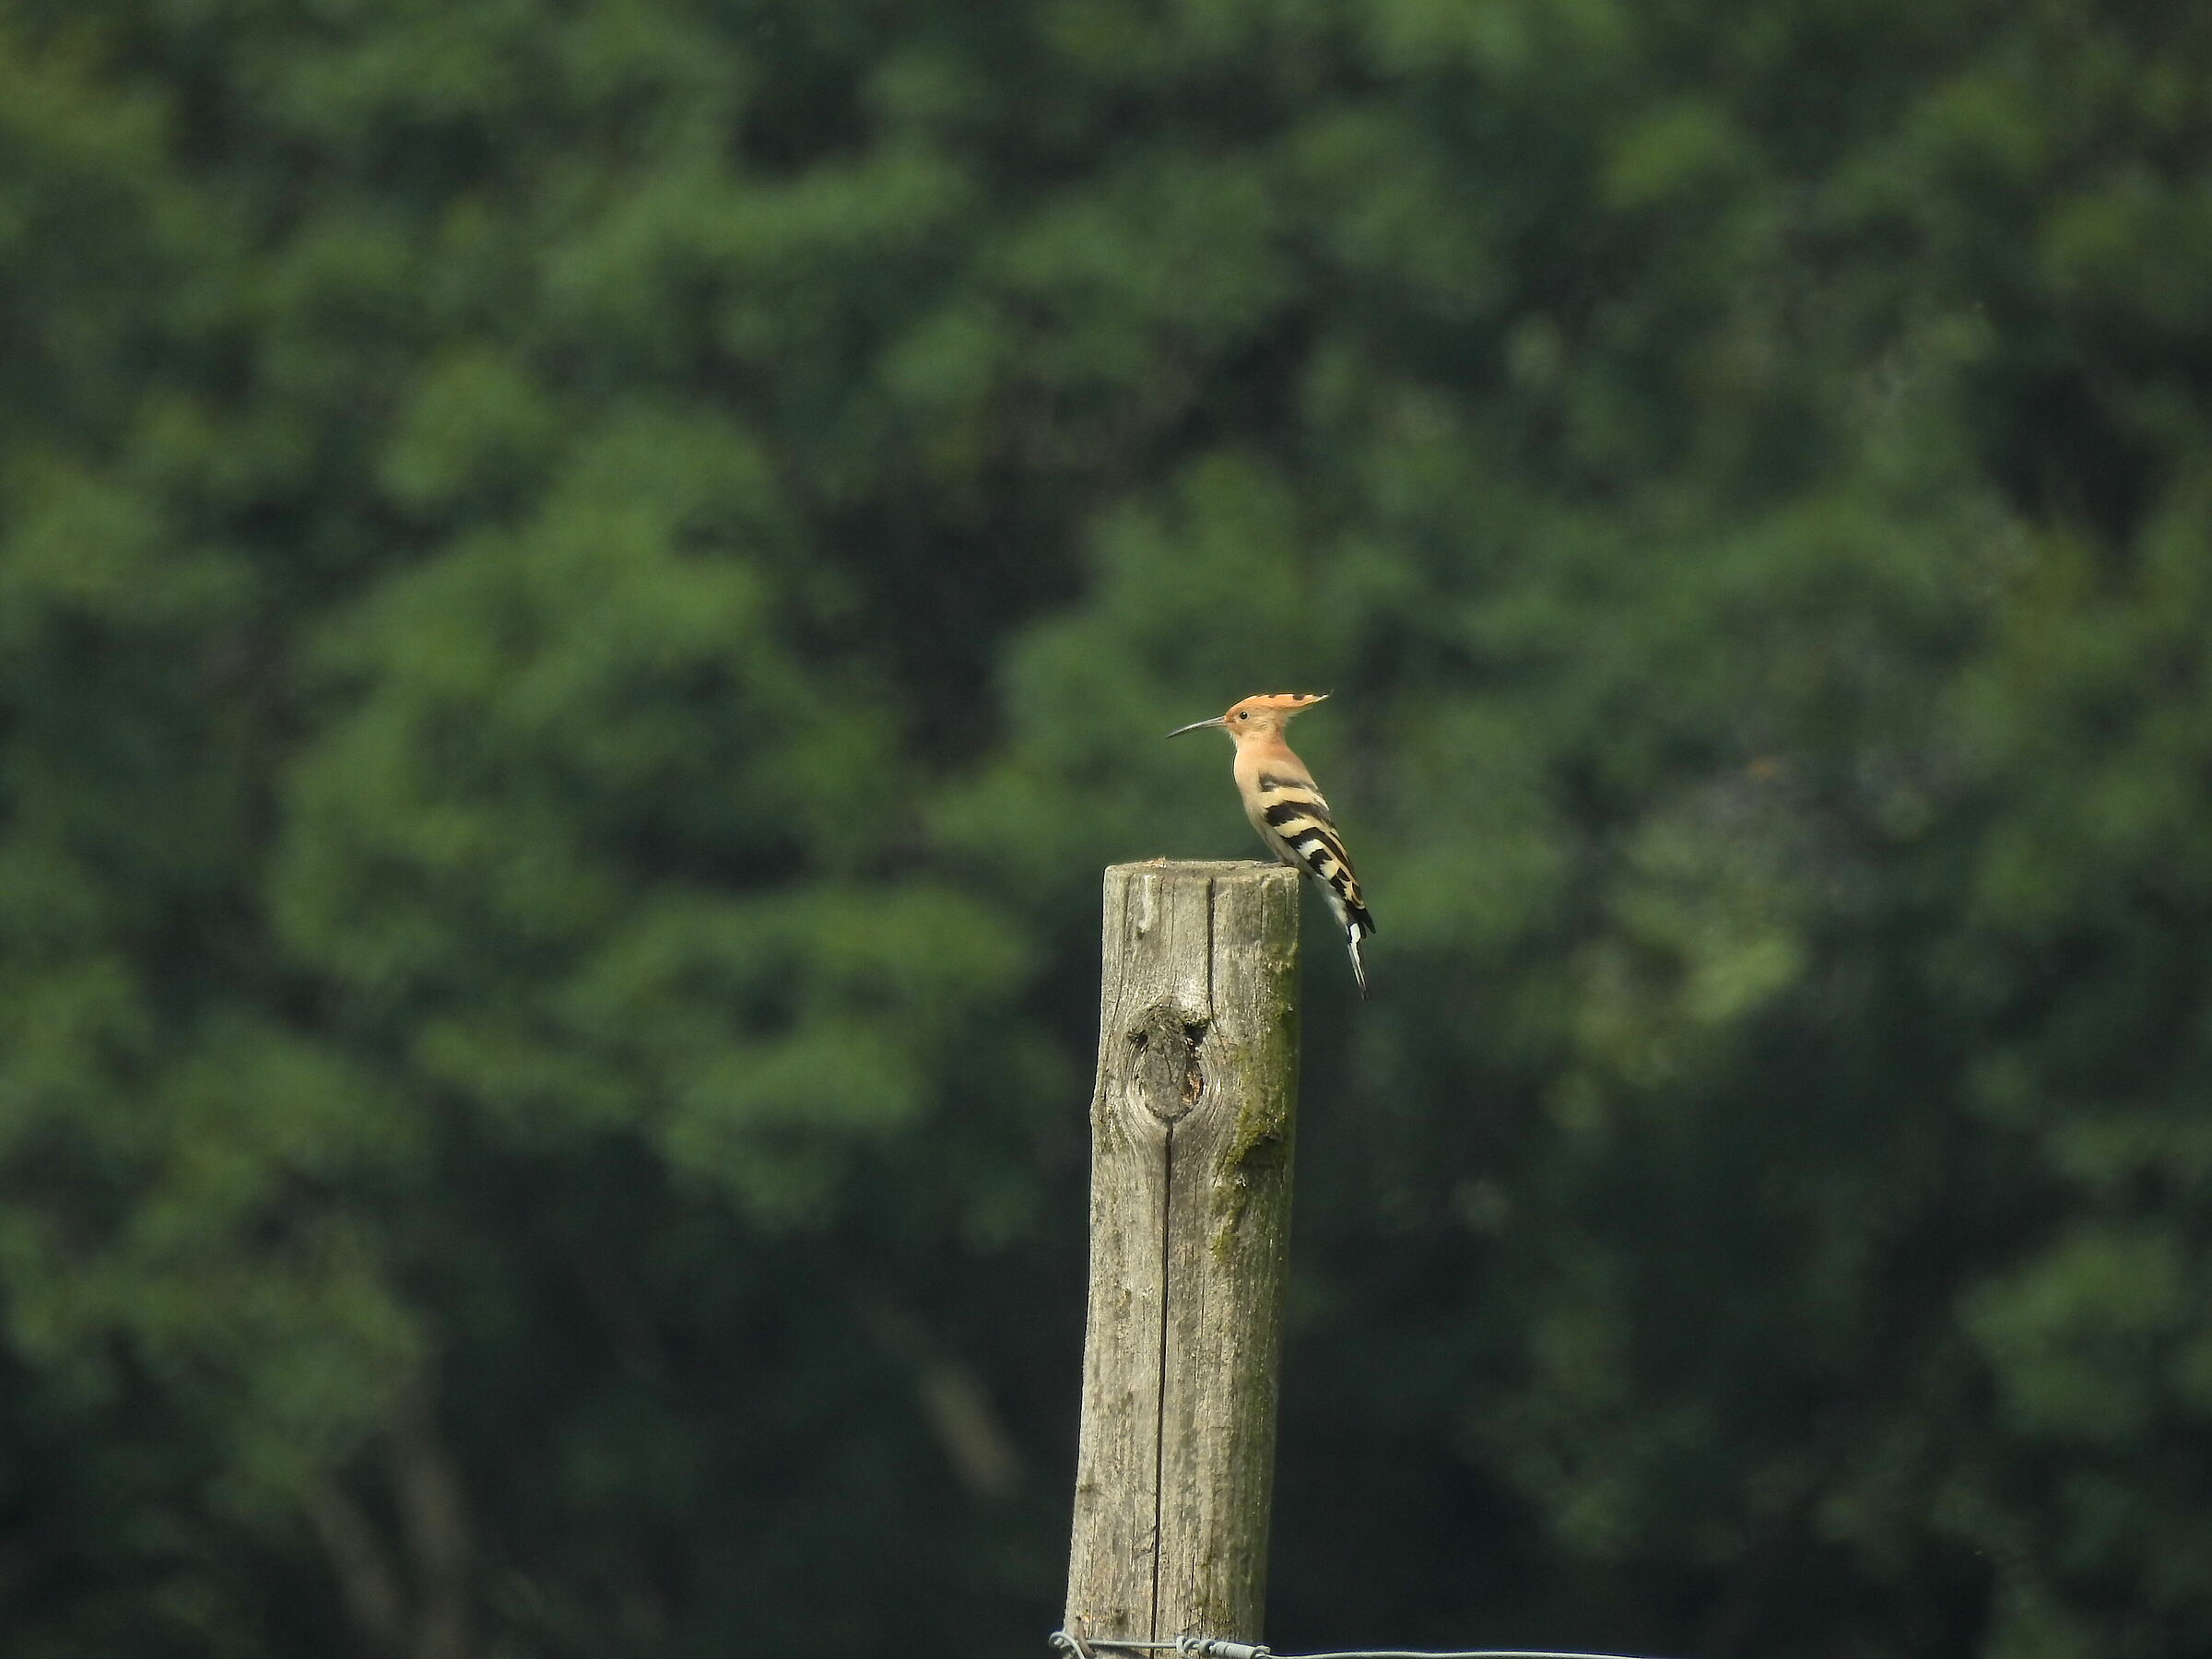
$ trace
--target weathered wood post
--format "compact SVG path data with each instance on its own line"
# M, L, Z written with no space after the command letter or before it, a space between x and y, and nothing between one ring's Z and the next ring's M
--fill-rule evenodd
M1065 1630L1083 1641L1171 1641L1181 1634L1258 1641L1264 1600L1298 1072L1298 876L1268 863L1159 863L1115 865L1105 872L1101 1023L1094 1098L1088 1313Z

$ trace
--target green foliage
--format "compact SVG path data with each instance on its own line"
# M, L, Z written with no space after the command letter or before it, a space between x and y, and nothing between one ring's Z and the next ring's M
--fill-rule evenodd
M2212 899L2208 25L2186 8L1495 0L1005 0L986 6L508 0L322 6L15 1L0 9L0 1601L13 1652L539 1653L1030 1652L1053 1618L1079 1302L1081 1126L1100 865L1245 851L1218 744L1158 738L1255 688L1336 692L1300 729L1375 897L1379 999L1354 1016L1335 952L1317 947L1277 1571L1277 1645L1503 1641L1708 1653L2182 1653L2212 1612L2206 920Z

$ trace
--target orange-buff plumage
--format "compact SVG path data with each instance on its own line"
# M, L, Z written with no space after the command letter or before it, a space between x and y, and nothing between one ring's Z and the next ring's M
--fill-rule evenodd
M1288 745L1284 734L1289 719L1324 699L1326 694L1257 694L1234 704L1225 714L1181 728L1168 735L1213 727L1225 729L1236 746L1232 771L1248 819L1272 853L1284 863L1313 877L1347 935L1350 958L1361 997L1369 995L1362 947L1377 928L1362 900L1360 886L1327 803L1302 761Z

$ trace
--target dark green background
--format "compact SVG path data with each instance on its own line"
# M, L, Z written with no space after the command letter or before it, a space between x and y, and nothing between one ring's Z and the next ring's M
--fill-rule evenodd
M2155 1659L2212 1648L2212 8L2082 0L4 0L0 58L0 1632L10 1658L1037 1655L1056 1618L1071 1475L1099 868L1127 857L1248 854L1220 743L1159 736L1253 690L1333 690L1299 738L1337 806L1382 926L1364 1008L1317 904L1309 911L1307 1079L1270 1638L1277 1646L1529 1644L1820 1659Z

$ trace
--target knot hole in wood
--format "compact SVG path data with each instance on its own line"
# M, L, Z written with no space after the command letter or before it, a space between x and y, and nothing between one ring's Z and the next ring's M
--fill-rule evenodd
M1202 1100L1206 1086L1199 1049L1209 1022L1159 1003L1147 1008L1129 1036L1134 1052L1134 1079L1137 1097L1153 1117L1171 1125L1187 1115Z

